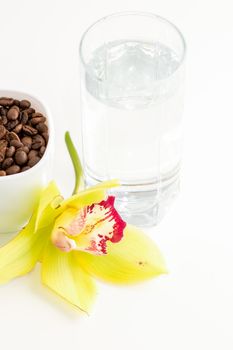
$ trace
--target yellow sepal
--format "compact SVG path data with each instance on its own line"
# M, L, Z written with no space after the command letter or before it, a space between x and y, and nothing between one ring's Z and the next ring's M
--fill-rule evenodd
M0 248L0 284L5 283L16 277L21 276L31 271L34 267L38 260L51 229L49 226L34 233L34 228L35 218L32 218L31 222L12 240L4 246Z
M52 229L53 220L51 220L50 213L51 215L50 205L54 199L60 194L54 182L51 182L46 189L42 193L37 208L34 213L29 222L16 237L0 248L0 283L5 283L14 278L25 274L32 270L38 260L39 260L45 245Z
M143 281L160 275L167 272L163 258L158 248L151 239L138 229L132 226L128 225L124 231L124 237L120 242L115 244L108 242L108 246L107 248L108 254L103 256L97 256L82 252L76 252L76 259L89 274L104 281L119 284L128 284Z
M96 294L95 284L91 277L81 268L74 256L75 252L65 253L67 252L62 252L54 246L49 241L44 253L42 267L42 282L61 297L70 303L82 310L88 312L93 304Z
M46 226L51 222L53 221L56 215L55 208L62 202L62 198L55 182L51 181L47 187L44 190L41 195L36 215L35 228L35 230L39 229Z

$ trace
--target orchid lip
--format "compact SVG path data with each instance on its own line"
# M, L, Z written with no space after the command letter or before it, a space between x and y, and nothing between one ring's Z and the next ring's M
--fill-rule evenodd
M52 242L56 247L65 252L69 252L73 250L79 250L90 254L99 255L103 255L107 254L107 241L111 241L113 243L117 243L122 239L124 230L126 223L121 218L114 207L114 203L115 197L110 196L100 202L89 205L77 210L73 208L67 208L56 220L52 234Z

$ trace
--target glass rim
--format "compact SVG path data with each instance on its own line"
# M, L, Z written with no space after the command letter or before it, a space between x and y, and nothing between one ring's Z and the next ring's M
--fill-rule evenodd
M94 27L108 19L115 18L113 17L130 16L140 16L149 17L164 23L168 25L173 28L180 38L182 43L183 49L182 55L178 66L176 70L181 66L185 59L187 48L186 42L182 33L180 30L174 23L167 19L154 13L149 12L135 11L122 11L118 12L113 13L100 18L87 27L87 28L82 35L81 38L79 46L79 56L81 61L85 68L88 64L83 57L83 44L87 35Z

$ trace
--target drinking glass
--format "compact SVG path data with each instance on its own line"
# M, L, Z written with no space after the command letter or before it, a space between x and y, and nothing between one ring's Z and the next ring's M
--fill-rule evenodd
M102 18L87 29L83 36L80 44L81 78L82 122L83 156L85 179L87 187L101 181L118 178L122 185L112 191L116 197L116 207L127 222L142 226L151 226L157 223L162 217L179 191L179 178L181 158L183 90L185 46L184 38L176 26L164 19L154 14L129 12L115 14Z

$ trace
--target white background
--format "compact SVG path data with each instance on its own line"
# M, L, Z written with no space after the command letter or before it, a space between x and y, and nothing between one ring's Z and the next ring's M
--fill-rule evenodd
M78 146L80 129L79 122L80 108L79 85L78 45L82 32L96 19L112 12L126 10L138 10L154 12L169 19L178 25L185 36L188 45L185 116L185 144L181 195L161 224L150 232L164 253L170 270L170 274L138 287L122 288L100 284L99 295L91 316L79 315L66 304L40 285L39 268L27 276L0 288L0 350L40 350L44 349L113 350L134 350L144 349L153 350L233 350L233 232L232 228L233 208L232 204L233 174L232 166L233 160L233 75L233 27L231 1L197 0L116 0L33 0L0 0L0 89L9 88L23 90L36 94L50 106L56 125L56 154L54 176L63 192L67 195L72 188L73 174L63 141L63 134L66 129L71 130Z

